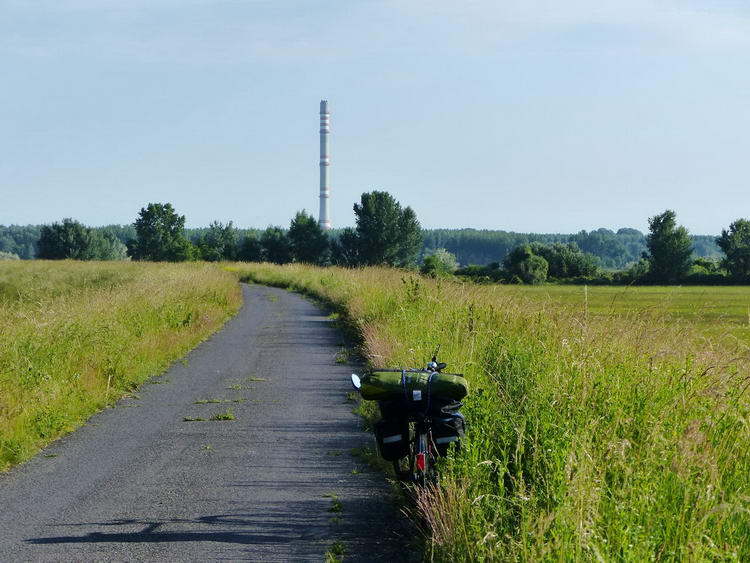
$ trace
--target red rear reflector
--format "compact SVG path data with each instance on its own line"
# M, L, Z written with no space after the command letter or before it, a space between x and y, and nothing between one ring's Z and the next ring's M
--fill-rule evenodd
M425 470L426 464L426 454L424 453L418 453L416 457L416 466L418 470L423 471Z

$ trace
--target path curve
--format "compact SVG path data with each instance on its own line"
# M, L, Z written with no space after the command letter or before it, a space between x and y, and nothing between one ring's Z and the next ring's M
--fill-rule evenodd
M138 392L139 398L126 399L91 418L84 427L48 447L40 455L0 477L0 561L214 561L219 560L280 561L323 561L326 549L336 540L346 548L345 561L400 561L406 558L397 512L382 476L353 455L351 449L370 442L347 399L349 367L336 361L342 338L317 306L295 294L273 288L243 285L245 306L224 328ZM209 418L230 408L236 418L230 421L187 422L185 418ZM239 402L195 404L210 399Z

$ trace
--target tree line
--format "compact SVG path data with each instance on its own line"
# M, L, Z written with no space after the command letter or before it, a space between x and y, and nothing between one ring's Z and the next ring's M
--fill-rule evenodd
M430 254L441 247L455 255L460 264L465 265L476 264L480 265L504 261L511 251L521 245L537 243L547 245L575 243L582 251L596 256L602 268L611 270L624 269L639 261L643 253L647 251L646 235L637 229L629 228L622 228L616 231L602 228L588 231L583 230L574 234L551 234L523 233L489 230L463 229L437 229L424 231L424 255ZM716 259L721 257L721 251L717 245L715 236L701 235L691 235L695 256Z
M356 227L324 232L310 214L301 210L291 220L288 228L270 226L264 230L241 229L216 221L206 228L185 229L185 215L179 215L170 203L150 203L142 209L132 225L90 228L72 219L38 227L0 227L0 259L20 256L8 242L39 258L48 259L181 261L190 260L267 261L282 264L292 262L344 266L381 265L413 267L420 263L423 273L436 276L457 274L476 280L516 283L540 283L548 280L577 283L686 283L701 284L750 283L750 222L739 218L717 237L693 236L682 226L677 225L675 212L668 210L649 219L649 232L646 236L634 229L583 231L575 235L521 235L512 233L464 230L422 230L415 213L410 207L403 207L387 192L373 191L365 194L353 205ZM473 247L467 241L480 241L482 246L501 240L491 255L502 257L484 264L459 267L462 260L452 245L455 240L463 241L464 249ZM622 250L632 259L622 269L612 269L611 265ZM609 252L610 260L601 258Z
M499 263L504 261L511 251L520 245L538 243L546 245L575 243L581 250L597 257L602 268L610 270L625 269L639 261L643 253L647 252L646 235L635 229L625 228L614 231L604 228L591 231L581 231L575 234L544 234L468 229L422 229L420 260L430 256L440 249L444 249L453 254L461 265ZM7 226L0 225L0 252L11 253L23 259L31 259L38 257L37 246L42 225L19 226L15 225ZM716 260L722 258L722 252L716 243L716 236L691 235L695 256ZM136 236L134 226L130 224L91 228L93 232L109 233L125 244ZM217 236L216 225L200 228L185 228L185 238L196 246L204 236L213 237ZM235 243L239 248L248 236L259 239L264 231L260 229L238 229L232 225L231 232L236 239ZM346 241L351 236L342 229L336 229L328 233L330 238L338 241L341 236ZM237 256L241 256L238 247Z
M684 284L705 285L750 283L750 220L737 219L713 241L722 254L713 259L696 255L696 244L686 228L677 224L675 211L667 210L648 219L649 232L645 237L645 249L639 258L628 267L618 270L601 269L598 257L584 251L574 242L545 244L537 242L520 244L510 251L503 261L480 266L470 266L453 271L458 275L479 281L535 284L548 281L601 284Z
M140 212L132 225L92 228L70 218L39 227L33 250L35 258L46 259L170 261L174 262L195 260L218 261L267 261L281 264L296 262L324 265L333 264L346 266L377 265L408 267L416 265L422 248L421 227L414 211L409 207L404 207L387 192L375 191L362 194L360 201L353 206L356 222L356 227L326 233L314 218L304 210L295 214L288 227L270 226L262 231L236 229L231 222L224 224L215 220L209 227L200 229L185 229L186 216L178 214L171 203L148 203ZM15 253L6 252L8 258L17 257ZM19 234L19 229L15 227L14 234Z

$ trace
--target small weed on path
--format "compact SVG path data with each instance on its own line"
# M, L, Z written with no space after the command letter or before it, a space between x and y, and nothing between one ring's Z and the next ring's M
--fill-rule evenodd
M328 512L339 513L343 512L343 506L339 498L334 494L331 498L331 505L328 510Z
M340 563L343 561L343 557L346 552L344 542L338 541L333 542L325 554L325 563Z
M218 413L210 417L209 421L230 421L236 418L231 409L227 409L224 413Z
M337 353L335 357L335 359L336 363L341 364L345 364L348 362L349 358L349 354L347 349L345 348L341 348Z

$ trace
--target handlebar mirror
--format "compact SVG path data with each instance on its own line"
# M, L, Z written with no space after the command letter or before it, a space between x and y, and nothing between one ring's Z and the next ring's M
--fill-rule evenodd
M357 390L360 390L361 386L361 380L359 376L355 374L352 374L351 377L352 386Z
M437 364L437 370L440 371L446 368L447 367L447 363L443 362L441 362Z

